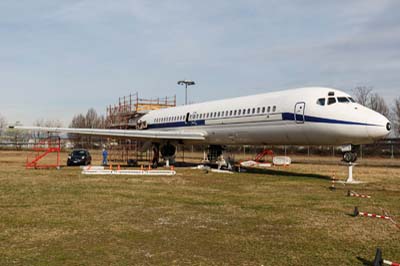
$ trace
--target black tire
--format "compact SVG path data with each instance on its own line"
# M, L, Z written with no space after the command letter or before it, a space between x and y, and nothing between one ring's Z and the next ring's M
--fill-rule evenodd
M354 163L357 159L357 153L351 152L347 152L343 154L343 161L347 163Z

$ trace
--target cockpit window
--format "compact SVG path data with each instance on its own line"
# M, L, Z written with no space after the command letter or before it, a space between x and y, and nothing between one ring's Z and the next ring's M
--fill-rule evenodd
M321 98L317 100L317 104L323 106L325 105L325 98Z
M337 99L339 103L348 103L349 101L349 99L345 97L338 97Z
M351 102L355 103L355 101L352 97L348 97L348 98Z
M332 97L329 97L328 100L328 105L330 105L336 103L336 98Z

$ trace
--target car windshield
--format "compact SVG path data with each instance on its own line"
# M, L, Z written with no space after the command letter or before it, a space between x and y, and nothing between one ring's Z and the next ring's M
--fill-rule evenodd
M86 151L82 150L78 150L80 151L74 151L72 152L72 156L82 156L86 155Z

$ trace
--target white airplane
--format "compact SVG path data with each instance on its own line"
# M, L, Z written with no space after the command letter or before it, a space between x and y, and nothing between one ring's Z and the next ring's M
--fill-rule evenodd
M391 125L387 118L376 112L355 102L350 95L336 89L321 87L307 87L295 89L201 103L151 111L141 117L137 124L138 130L95 129L83 128L53 128L16 126L15 128L29 130L102 136L137 139L151 141L157 148L161 146L161 153L163 157L172 157L175 153L175 144L202 144L209 145L209 153L220 155L224 145L328 145L343 146L343 159L347 162L354 162L357 158L356 150L358 145L370 143L386 137L390 133Z

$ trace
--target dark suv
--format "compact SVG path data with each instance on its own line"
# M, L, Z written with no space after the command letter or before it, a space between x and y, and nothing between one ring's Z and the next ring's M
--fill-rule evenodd
M91 164L91 161L92 159L90 154L89 151L88 151L84 149L78 149L80 150L75 150L71 152L72 153L68 156L67 165L67 166L78 165L87 165Z

